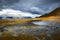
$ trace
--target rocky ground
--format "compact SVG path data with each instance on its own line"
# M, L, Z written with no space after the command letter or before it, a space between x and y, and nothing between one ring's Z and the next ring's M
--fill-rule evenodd
M59 32L60 28L60 23L55 23L52 25L47 26L45 25L35 25L30 22L25 22L27 23L20 24L16 24L4 27L0 26L0 40L60 40L60 30Z

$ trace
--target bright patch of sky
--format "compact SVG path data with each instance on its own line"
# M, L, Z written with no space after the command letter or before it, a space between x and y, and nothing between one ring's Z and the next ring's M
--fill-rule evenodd
M37 16L41 16L37 14L35 14L33 15L32 13L19 11L20 10L8 9L2 9L2 11L0 11L0 17L6 18L7 17L12 17L16 18L17 16L17 18L28 17L32 17L33 18Z

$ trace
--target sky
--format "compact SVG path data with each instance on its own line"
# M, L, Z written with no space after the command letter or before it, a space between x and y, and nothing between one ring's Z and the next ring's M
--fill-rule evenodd
M28 12L28 14L32 14L33 15L37 14L38 15L42 15L50 12L55 9L55 8L60 7L60 0L0 0L0 9L3 13L3 9L7 9L11 10L9 9L16 10L24 12Z

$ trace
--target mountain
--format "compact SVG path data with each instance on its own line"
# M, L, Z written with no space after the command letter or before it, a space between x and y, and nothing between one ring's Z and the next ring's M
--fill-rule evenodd
M44 17L55 16L60 16L60 7L53 10L53 11L48 14L45 14L39 17Z
M59 21L60 23L60 7L53 10L53 11L48 14L45 14L39 17L35 17L37 18L40 18L42 20L46 20L55 21Z

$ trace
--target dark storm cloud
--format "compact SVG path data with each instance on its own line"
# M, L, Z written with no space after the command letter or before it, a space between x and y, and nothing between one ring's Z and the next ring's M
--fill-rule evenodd
M35 6L38 7L41 9L43 9L43 10L48 12L53 10L54 9L58 7L60 7L60 0L43 0L41 1Z
M17 10L25 11L29 12L36 13L40 14L45 12L45 13L54 9L57 7L60 7L60 0L0 0L0 8L9 8ZM43 10L42 12L40 11Z
M39 2L37 6L39 6L39 7L42 6L42 7L45 7L45 6L48 7L49 6L51 7L51 5L58 5L60 3L60 0L43 0L40 3ZM39 5L41 5L39 6Z
M20 0L0 0L0 9L5 8L3 7L4 5L8 6L13 4L19 1Z
M1 1L0 4L7 5L8 5L18 2L20 0L0 0Z
M43 2L52 3L60 2L60 0L46 0Z
M2 1L0 0L0 9L2 9Z

